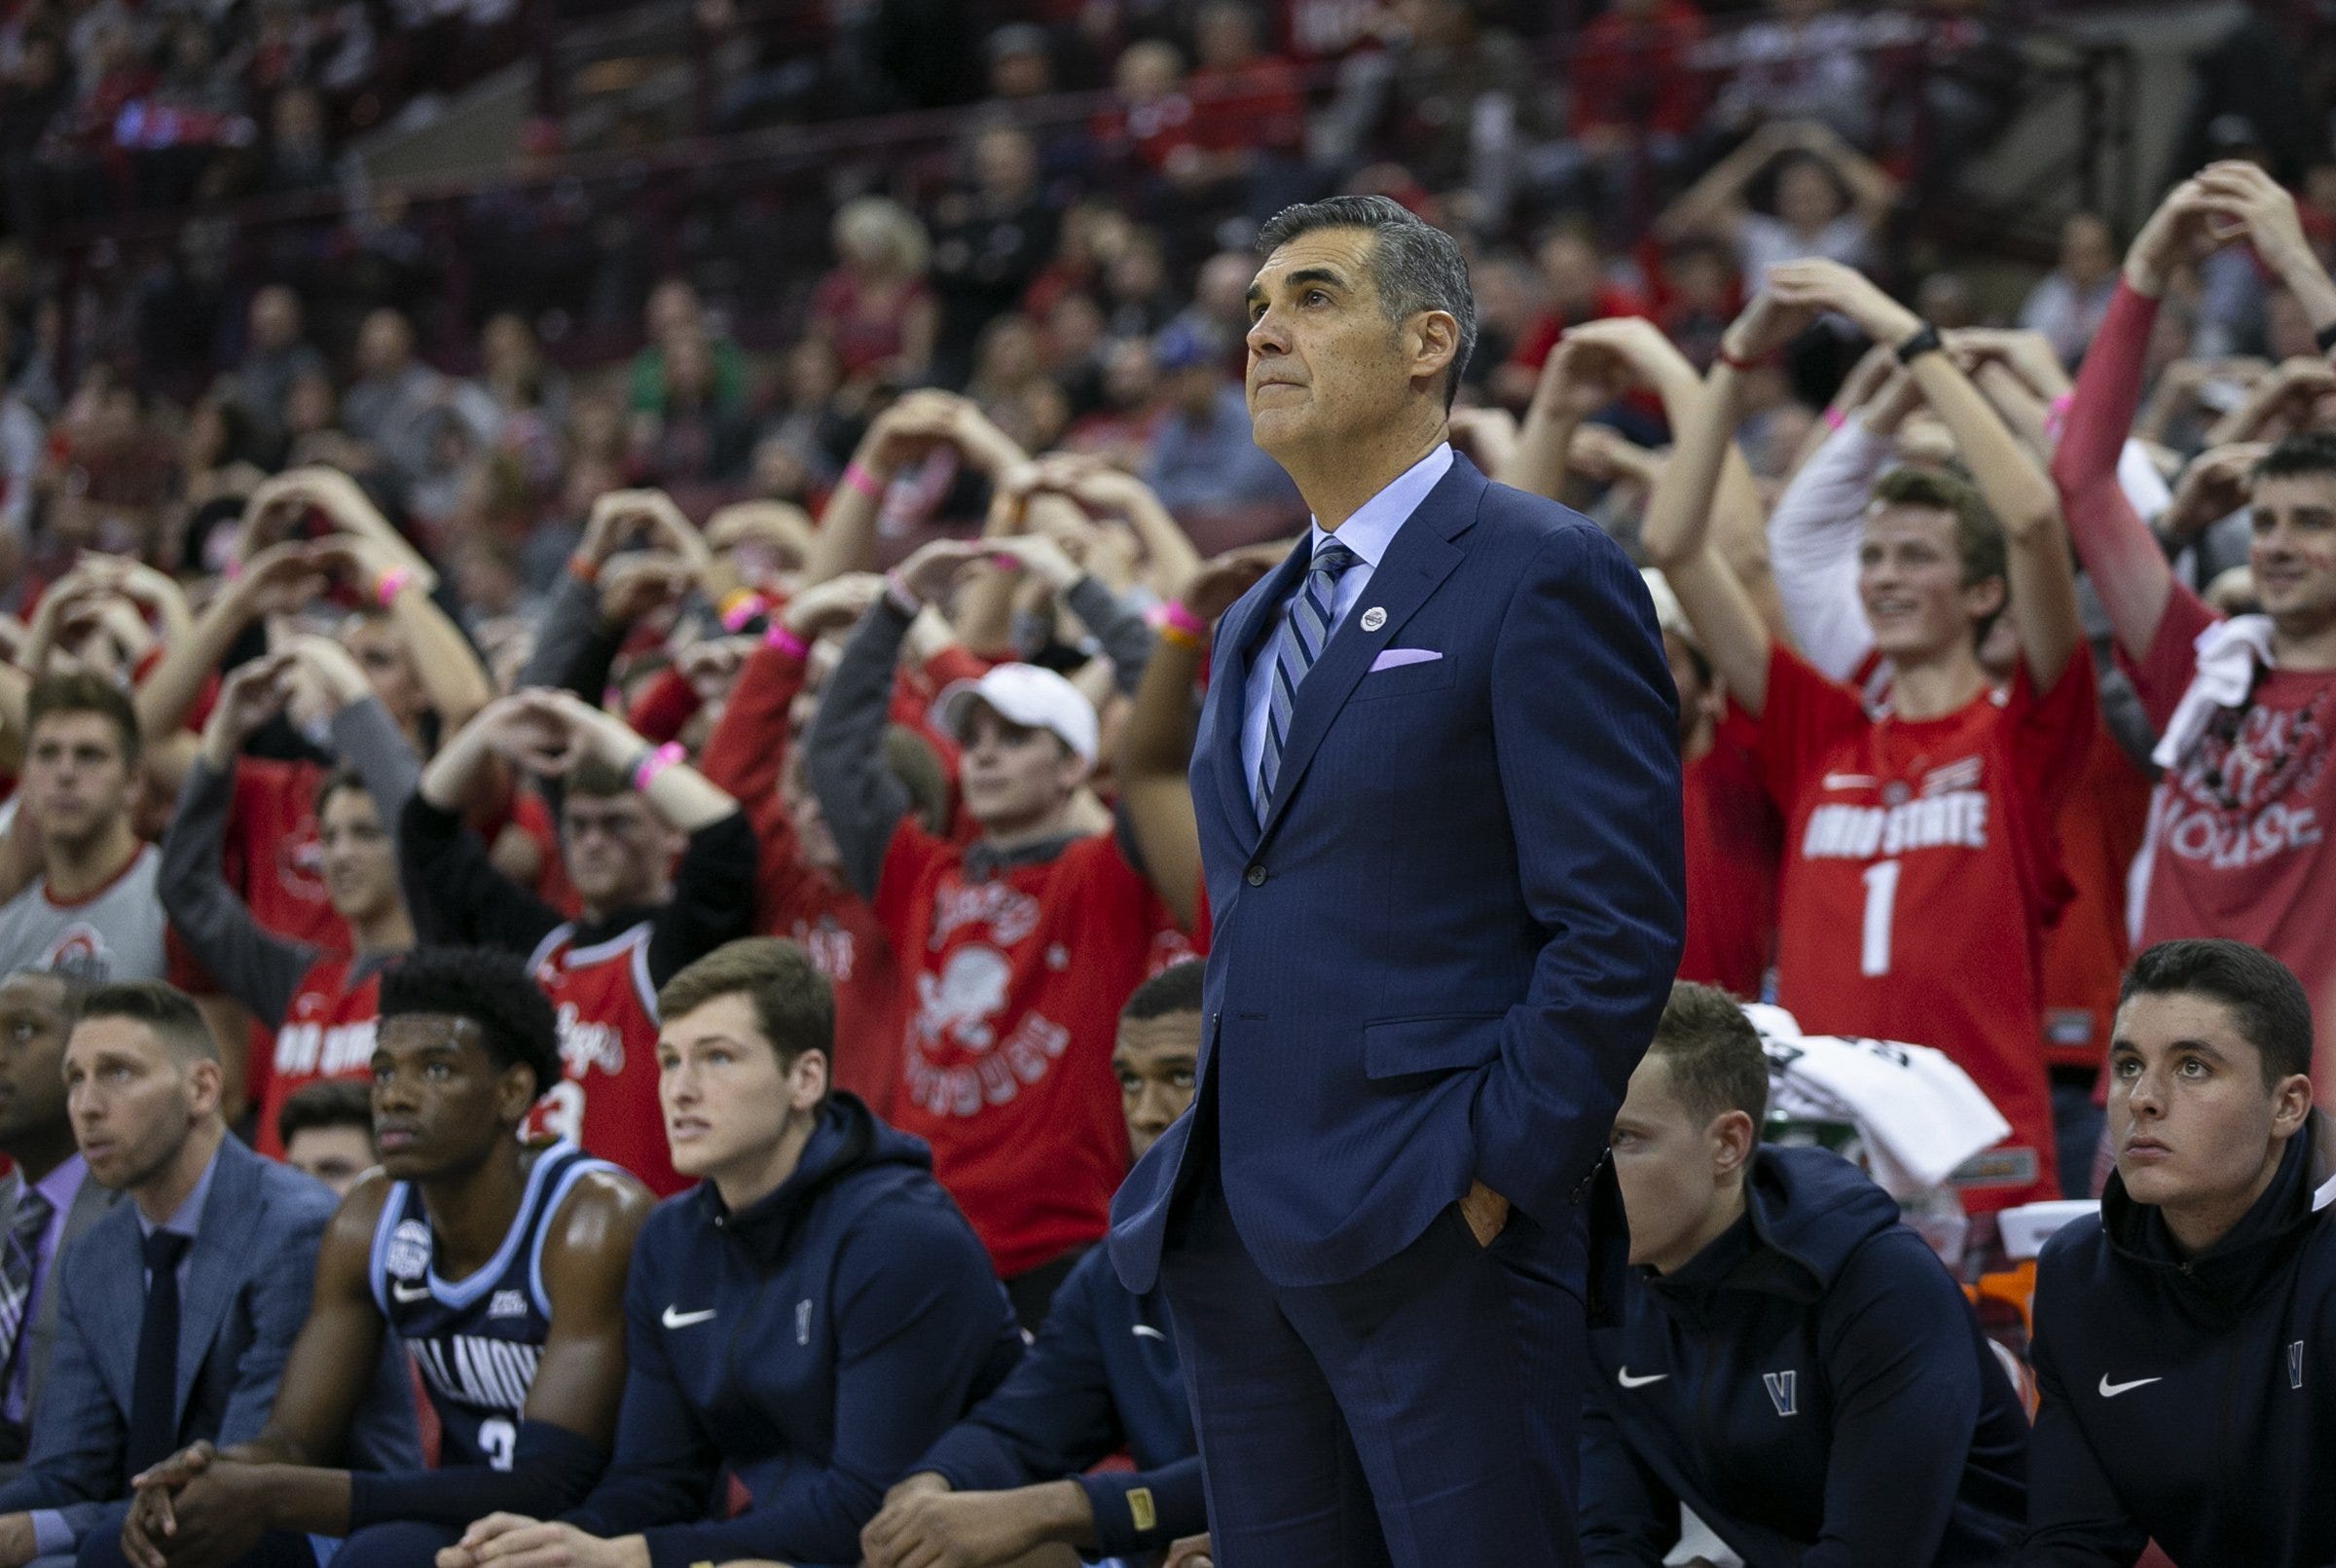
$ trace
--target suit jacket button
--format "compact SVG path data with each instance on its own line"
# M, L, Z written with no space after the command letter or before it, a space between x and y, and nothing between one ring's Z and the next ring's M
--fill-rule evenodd
M1254 888L1263 885L1267 878L1267 873L1263 865L1254 864L1246 868L1245 879L1247 885Z

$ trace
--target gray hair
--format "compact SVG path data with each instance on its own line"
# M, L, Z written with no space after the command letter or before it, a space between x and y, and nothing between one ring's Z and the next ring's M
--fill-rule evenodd
M1256 246L1262 257L1305 234L1329 228L1355 228L1370 231L1375 240L1369 268L1387 319L1398 324L1424 310L1449 312L1458 324L1458 345L1448 368L1443 401L1449 410L1478 337L1477 310L1465 259L1452 238L1387 197L1343 196L1285 207L1262 227Z

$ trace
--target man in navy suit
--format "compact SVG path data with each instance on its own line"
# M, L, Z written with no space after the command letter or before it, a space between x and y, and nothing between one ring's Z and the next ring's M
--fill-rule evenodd
M1285 210L1259 237L1266 259L1250 291L1248 396L1257 441L1292 473L1316 519L1307 540L1221 619L1190 776L1215 932L1207 969L1204 1053L1195 1109L1161 1137L1119 1190L1110 1246L1129 1289L1166 1285L1200 1441L1220 1568L1572 1564L1583 1328L1579 1205L1668 991L1684 930L1675 698L1646 588L1618 547L1578 514L1486 480L1446 443L1449 400L1476 336L1465 265L1451 239L1382 198L1341 198Z
M0 1564L122 1564L120 1534L132 1476L200 1437L224 1445L248 1440L265 1424L290 1345L309 1310L315 1251L335 1199L319 1182L256 1155L227 1132L218 1105L222 1075L213 1037L191 1000L158 980L98 986L84 1001L64 1053L63 1076L76 1139L92 1180L128 1197L91 1226L61 1258L58 1330L22 1473L0 1488ZM415 1468L421 1460L404 1366L384 1356L351 1430L347 1462L354 1468ZM307 1568L316 1560L306 1536L269 1536L238 1564Z

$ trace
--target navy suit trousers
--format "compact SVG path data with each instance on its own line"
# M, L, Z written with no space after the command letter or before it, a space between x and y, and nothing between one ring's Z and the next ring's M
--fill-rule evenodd
M1552 1237L1518 1213L1489 1247L1479 1247L1455 1204L1403 1252L1354 1280L1327 1286L1276 1288L1256 1267L1225 1206L1212 1148L1187 1175L1161 1268L1203 1459L1214 1559L1223 1568L1571 1568L1580 1561L1576 1517L1580 1371L1586 1361L1582 1303L1557 1281L1570 1238Z

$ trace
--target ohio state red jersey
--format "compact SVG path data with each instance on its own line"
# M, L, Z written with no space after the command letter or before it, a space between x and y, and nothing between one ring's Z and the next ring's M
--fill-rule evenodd
M292 1094L309 1083L333 1078L369 1077L378 1025L380 966L371 969L351 986L350 975L355 960L332 954L318 959L301 980L286 1009L282 1026L275 1032L265 1086L260 1095L255 1148L263 1154L280 1158L285 1150L276 1131L279 1112Z
M1971 1076L2014 1128L2003 1144L1972 1160L1954 1179L1967 1207L1979 1212L2057 1196L2053 1133L2040 1030L2042 933L2068 893L2054 843L2054 818L2076 775L2096 721L2092 666L2081 650L2049 693L2033 695L2026 672L1952 712L1926 721L1869 714L1852 689L1826 679L1780 644L1772 654L1757 752L1765 784L1787 820L1779 893L1778 1001L1811 1033L1908 1040L1939 1047Z
M662 1197L691 1185L672 1168L658 1095L657 1040L660 1028L647 960L652 926L645 921L591 947L575 947L572 922L553 929L532 953L528 966L556 1007L564 1078L539 1100L524 1132L528 1138L565 1138L633 1173Z

